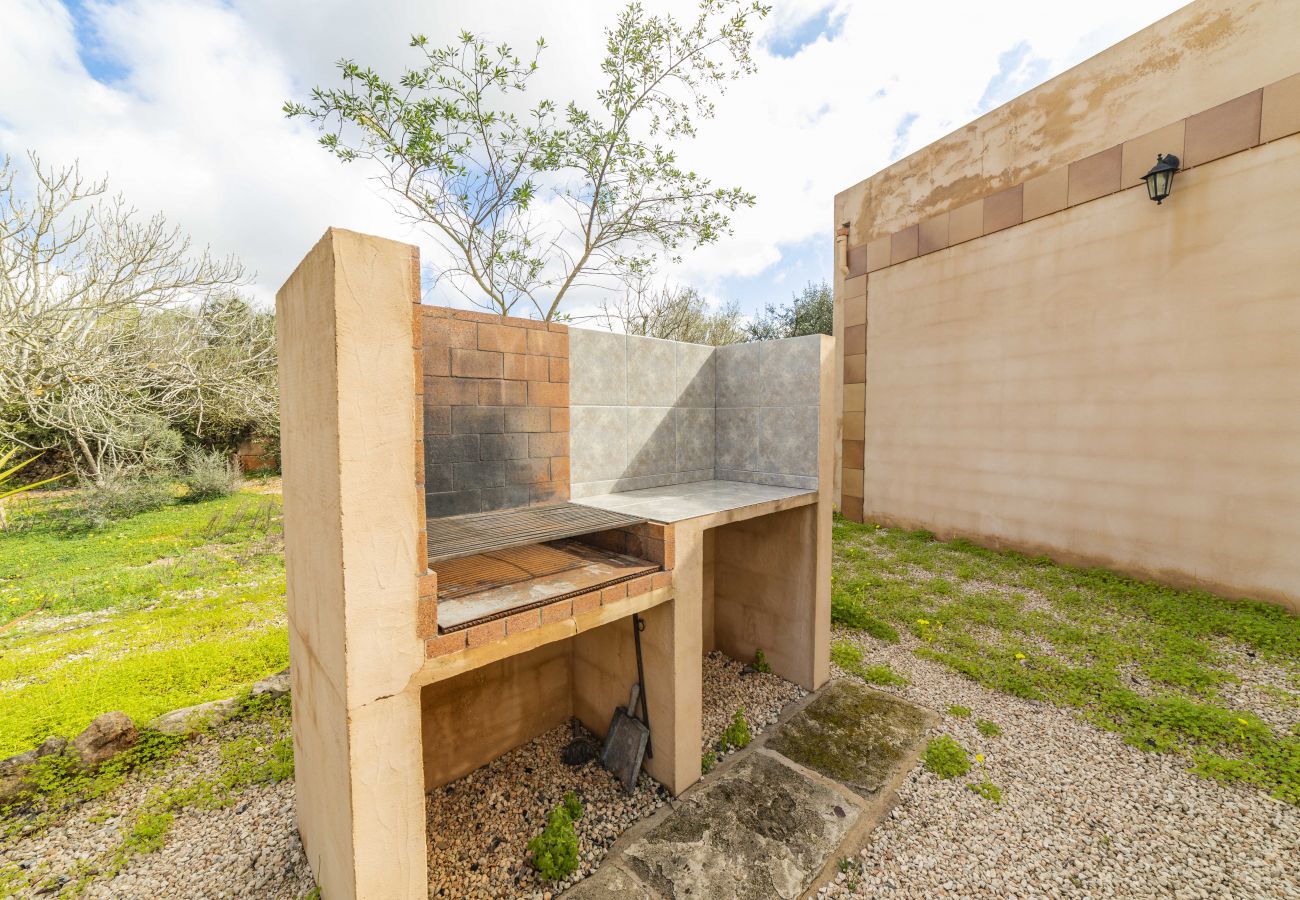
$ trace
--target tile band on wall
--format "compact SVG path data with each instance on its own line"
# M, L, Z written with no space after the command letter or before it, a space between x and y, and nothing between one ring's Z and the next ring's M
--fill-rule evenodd
M1140 184L1159 152L1178 155L1182 171L1300 132L1300 73L1204 111L892 233L846 248L847 278L854 278L1048 215Z

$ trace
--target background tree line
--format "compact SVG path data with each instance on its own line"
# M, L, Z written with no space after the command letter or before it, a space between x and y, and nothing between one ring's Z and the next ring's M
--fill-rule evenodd
M32 155L20 190L19 168L6 158L0 168L0 442L44 454L34 472L64 469L97 486L119 477L139 478L178 469L188 452L198 449L228 453L244 438L259 434L274 439L278 426L274 315L255 308L241 291L249 277L237 259L214 257L158 215L143 217L121 197L108 196L106 182L83 179L77 167L47 167Z

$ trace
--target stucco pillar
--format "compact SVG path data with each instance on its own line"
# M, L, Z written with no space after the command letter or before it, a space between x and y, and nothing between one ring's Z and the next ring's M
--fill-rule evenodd
M418 266L413 266L415 247L332 228L312 249L277 295L287 592L290 638L298 827L318 884L329 899L424 897L427 891L419 694L407 686L424 657L416 626L417 577L424 565L415 453L419 417L412 352L413 298L418 298Z

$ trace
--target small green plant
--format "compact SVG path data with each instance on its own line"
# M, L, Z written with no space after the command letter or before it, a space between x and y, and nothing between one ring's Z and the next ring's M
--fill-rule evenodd
M975 725L980 734L986 737L998 737L1002 735L1002 730L998 724L988 719L977 719Z
M562 804L571 821L576 822L584 815L584 809L575 792L571 791L567 791L564 796Z
M563 803L551 810L546 827L529 841L527 847L533 858L533 864L544 878L550 881L560 881L572 874L578 867L578 843L572 820Z
M710 750L702 754L701 761L701 774L706 775L714 769L717 763L717 755L715 751Z
M1001 789L986 778L978 782L973 782L966 785L967 789L979 796L996 804L1000 804L1001 800Z
M229 496L239 491L242 481L238 468L221 451L213 450L192 449L186 456L183 473L181 479L187 490L184 500L188 502L199 502Z
M735 710L731 722L723 732L720 743L723 749L742 749L750 743L752 739L751 731L744 717L744 708Z
M760 648L756 649L754 660L751 667L757 672L767 674L771 674L772 670L763 650Z
M976 754L976 760L980 767L981 777L980 781L966 784L966 788L982 798L989 800L996 804L1001 804L1001 789L989 780L984 764L984 754Z
M846 874L852 870L854 863L853 858L846 856L844 856L837 859L837 868L840 873Z
M900 686L908 683L908 679L897 673L886 663L874 664L865 663L861 648L847 640L840 640L833 643L831 649L831 659L838 667L870 684L893 686Z
M143 854L153 852L162 847L173 820L173 815L170 811L160 813L143 813L136 820L124 843L123 851L127 853L136 853Z
M928 741L923 757L925 768L944 779L948 779L963 775L970 771L971 763L965 749L956 741L948 735L943 735Z
M954 704L947 707L947 713L952 716L958 718L967 718L971 716L972 710L968 707L961 705Z

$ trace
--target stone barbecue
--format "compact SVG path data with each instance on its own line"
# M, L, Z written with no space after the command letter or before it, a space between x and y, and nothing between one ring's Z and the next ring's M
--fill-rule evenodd
M324 897L418 898L428 894L424 795L574 717L600 736L638 676L632 619L639 616L647 708L654 751L644 768L675 795L700 778L701 658L713 649L748 662L761 647L775 673L812 691L828 679L834 343L823 336L714 348L423 305L415 247L332 228L307 256L277 295L281 367L282 443L298 820L303 844Z

